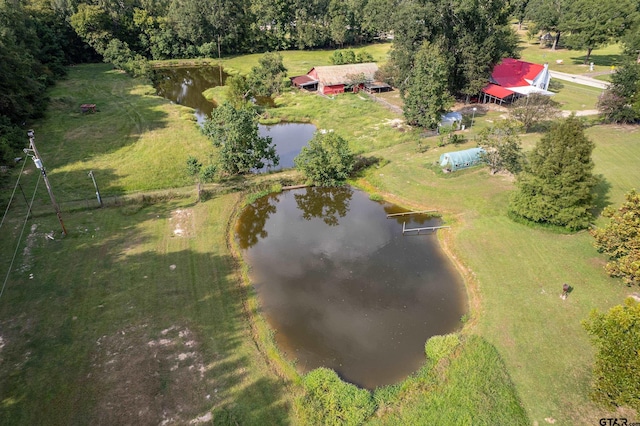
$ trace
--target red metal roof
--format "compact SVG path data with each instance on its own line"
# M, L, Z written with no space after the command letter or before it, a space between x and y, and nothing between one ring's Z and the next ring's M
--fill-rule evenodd
M318 81L307 75L302 75L300 76L292 77L291 80L294 85L299 86L300 86L317 83Z
M495 66L491 76L492 80L499 85L505 87L510 87L527 86L544 70L544 66L536 64L518 60L511 58L504 58L501 63Z
M509 96L514 94L514 92L510 90L500 86L493 84L489 84L482 89L482 92L501 99L505 99Z

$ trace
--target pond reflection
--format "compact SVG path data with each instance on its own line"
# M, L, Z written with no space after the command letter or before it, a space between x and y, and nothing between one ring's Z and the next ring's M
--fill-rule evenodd
M207 100L202 93L207 89L224 85L225 81L228 76L220 67L214 66L203 66L199 67L188 67L166 68L155 70L153 75L154 87L156 88L158 95L170 100L178 104L194 108L198 123L203 123L210 115L215 106L213 102Z
M339 223L339 218L343 218L349 210L349 203L352 197L353 191L350 187L343 187L327 188L321 191L307 189L306 192L293 194L298 208L302 213L302 217L306 220L310 220L313 218L321 218L328 226L337 226Z
M193 108L197 122L201 125L209 118L215 106L214 102L207 100L202 93L207 89L224 85L228 75L217 66L203 66L201 67L185 67L158 69L154 71L153 81L158 95L178 104ZM275 168L266 167L254 171L260 173L294 167L294 159L313 137L317 128L312 124L304 123L283 123L272 125L259 125L258 130L261 137L270 136L280 158L279 166ZM258 104L263 106L276 107L271 97L258 97Z
M289 358L297 360L297 366L302 373L321 366L332 368L347 381L369 388L397 382L419 368L424 362L424 343L430 336L452 332L460 326L460 319L466 310L466 295L463 283L448 259L441 251L435 235L402 237L402 221L409 227L418 225L437 226L440 219L424 216L386 219L387 212L403 211L389 204L371 201L366 194L351 188L307 188L264 197L242 213L236 226L237 235L265 316L276 333L276 342Z

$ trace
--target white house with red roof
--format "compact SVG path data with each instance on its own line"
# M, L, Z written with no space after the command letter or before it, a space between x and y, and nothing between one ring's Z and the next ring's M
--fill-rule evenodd
M536 64L511 58L504 58L501 63L495 66L490 79L490 83L482 89L482 103L492 102L499 103L510 102L520 97L535 93L547 95L552 95L554 93L547 91L550 79L550 75L547 64L543 65Z

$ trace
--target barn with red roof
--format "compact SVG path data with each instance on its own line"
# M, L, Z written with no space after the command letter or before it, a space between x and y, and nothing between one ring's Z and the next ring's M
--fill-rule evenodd
M390 86L382 82L375 81L375 74L379 67L374 63L360 63L358 64L352 64L328 66L318 66L311 69L307 74L293 77L290 78L293 86L309 90L316 90L322 94L327 95L332 95L345 92L352 89L352 80L355 75L363 78L364 82L359 85L358 89L363 89L369 91L379 91L390 90Z
M547 91L550 79L550 75L547 64L541 65L515 59L511 58L504 58L499 65L495 66L490 79L490 83L482 89L482 99L483 103L494 102L502 104L504 102L511 102L520 97L527 96L532 93L537 93L547 95L551 95L554 93Z

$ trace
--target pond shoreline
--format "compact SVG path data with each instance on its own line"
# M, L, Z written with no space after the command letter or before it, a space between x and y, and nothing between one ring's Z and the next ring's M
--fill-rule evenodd
M250 266L243 257L234 228L241 214L246 206L251 200L251 194L246 192L239 199L227 224L227 244L239 272L239 284L242 290L245 314L250 325L254 342L276 375L287 382L298 383L303 379L304 375L298 371L295 360L290 360L279 347L275 339L275 331L268 322L263 310L257 293L249 276ZM473 273L464 265L456 255L452 247L454 243L452 239L451 230L447 230L443 236L440 232L437 238L437 244L446 258L452 262L455 272L459 277L464 285L466 313L463 317L462 327L451 333L468 334L475 324L477 315L479 311L479 297ZM415 203L408 202L390 194L385 194L384 201L405 209L407 205L418 207ZM374 192L364 189L361 183L350 182L350 186L371 196ZM305 184L282 187L281 191L306 188L313 186ZM420 369L391 386L401 385ZM426 357L422 364L422 368L428 365ZM388 386L384 385L376 389Z

